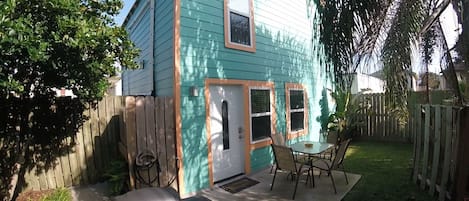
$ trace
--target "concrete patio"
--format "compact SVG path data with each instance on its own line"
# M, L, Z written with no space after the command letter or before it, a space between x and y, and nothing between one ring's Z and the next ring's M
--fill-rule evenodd
M248 176L248 177L261 182L257 184L234 194L228 192L218 187L219 186L229 182L225 182L212 188L198 193L200 195L214 201L220 200L260 201L258 200L268 201L291 200L294 188L295 182L290 179L287 179L287 174L283 172L279 172L278 171L273 190L270 192L270 186L273 178L273 174L270 174L270 168ZM334 180L336 184L337 194L334 193L331 180L324 172L319 178L319 172L315 172L315 187L311 189L309 184L305 186L306 177L304 174L300 179L296 194L295 201L309 201L313 200L322 201L340 201L353 187L357 183L361 177L361 175L347 173L349 183L347 186L343 173L339 172L333 171Z

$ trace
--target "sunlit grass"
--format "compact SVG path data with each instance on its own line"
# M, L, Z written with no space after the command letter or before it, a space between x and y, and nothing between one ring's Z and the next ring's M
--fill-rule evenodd
M425 191L420 190L417 185L411 181L411 175L412 165L411 161L412 153L412 144L388 143L358 142L352 142L347 154L344 164L347 171L363 175L360 180L344 199L346 201L375 201L379 200L394 201L404 201L408 200L425 201L437 200Z
M55 190L54 191L54 192L47 196L41 199L41 201L70 201L72 200L72 196L70 190L65 188L60 188Z

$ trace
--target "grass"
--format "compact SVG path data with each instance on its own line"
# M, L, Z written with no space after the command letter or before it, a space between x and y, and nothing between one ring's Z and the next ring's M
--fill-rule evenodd
M72 196L70 190L65 188L60 188L55 190L49 195L48 195L41 199L41 201L70 201L72 200Z
M412 156L412 144L388 143L366 142L353 142L349 148L344 163L346 170L353 173L361 174L362 177L352 190L348 193L344 199L346 201L404 201L408 200L417 201L431 201L436 199L428 194L426 191L420 190L416 184L414 184L410 178L411 174L412 166L411 160Z

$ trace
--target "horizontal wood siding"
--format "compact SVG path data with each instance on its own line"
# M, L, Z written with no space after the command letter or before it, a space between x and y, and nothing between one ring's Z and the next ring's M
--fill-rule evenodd
M140 1L136 8L130 15L131 15L125 27L129 34L131 40L140 51L139 57L135 60L140 64L143 60L144 64L144 69L126 70L122 73L123 95L150 95L153 89L152 85L153 85L152 76L153 70L152 61L153 57L151 49L151 33L150 35L151 19L150 4L145 1Z
M189 96L189 89L194 86L203 89L207 78L267 81L274 83L277 119L276 126L277 132L286 133L285 100L285 83L296 83L305 85L308 96L309 133L307 139L318 140L319 136L319 123L315 120L320 114L319 100L323 89L328 87L326 80L323 49L318 40L319 25L314 13L307 13L306 1L282 1L254 0L254 16L256 39L256 49L254 53L226 48L224 38L224 0L207 0L203 1L181 1L181 48L181 106L184 176L185 192L190 193L209 187L207 145L207 137L205 121L205 98L203 93L196 97ZM255 171L268 166L272 161L270 148L265 147L251 151L251 171ZM315 11L315 5L311 5L310 10Z
M265 168L266 167L265 164L271 164L273 160L273 158L269 157L265 157L273 154L270 146L268 146L266 147L260 148L252 151L251 154L251 167L253 172L256 172Z
M154 49L155 65L155 87L157 96L173 96L173 77L174 73L173 62L174 58L173 51L173 37L174 21L173 0L156 0L155 11L155 31L154 37L155 45Z

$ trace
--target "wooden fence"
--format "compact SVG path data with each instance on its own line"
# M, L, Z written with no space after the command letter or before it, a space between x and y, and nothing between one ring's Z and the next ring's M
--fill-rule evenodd
M83 125L76 134L73 139L67 139L68 142L74 141L75 145L71 150L65 150L61 157L56 158L54 165L47 169L39 168L35 166L25 174L25 179L26 183L25 190L44 190L70 186L96 183L101 176L105 169L112 161L117 159L118 153L117 145L118 137L122 127L122 114L124 103L122 97L107 97L99 102L96 109L88 109L84 111L85 115L89 118Z
M43 190L97 183L101 179L104 172L111 162L119 158L119 151L129 164L131 186L142 186L135 183L133 168L135 156L143 150L151 150L158 154L161 168L160 184L168 184L170 179L174 179L176 174L175 147L175 135L173 109L173 102L172 98L146 97L117 97L106 97L100 101L95 109L89 109L83 112L90 118L83 125L72 139L67 140L76 142L75 146L60 157L56 158L55 163L51 168L45 169L34 167L25 174L26 185L24 190ZM156 167L144 179L156 173Z
M119 149L121 153L126 159L129 165L130 183L131 188L145 187L145 184L155 186L165 186L170 185L177 190L177 178L175 136L175 120L173 111L174 107L172 98L163 98L147 96L145 97L140 96L138 97L126 97L125 102L125 116L126 134L120 137L122 141L119 144ZM135 159L137 155L145 152L149 152L155 154L158 158L159 163L161 170L160 174L157 170L156 164L149 169L141 172L135 170ZM136 177L136 173L144 176L140 177Z
M429 194L433 195L437 194L440 201L448 200L454 200L454 192L457 182L456 171L458 166L457 153L457 149L461 133L461 114L462 108L458 107L434 105L417 105L411 112L411 118L414 126L411 130L412 134L415 138L414 143L414 160L412 178L414 182L419 184L420 188L424 190L428 190Z
M386 108L385 95L381 93L377 93L375 94L363 94L358 96L355 103L359 104L363 108L356 114L357 124L358 128L353 134L354 139L359 139L381 141L397 141L410 142L412 137L409 131L409 124L405 125L400 125L397 117L393 114Z

